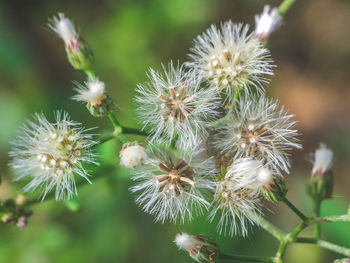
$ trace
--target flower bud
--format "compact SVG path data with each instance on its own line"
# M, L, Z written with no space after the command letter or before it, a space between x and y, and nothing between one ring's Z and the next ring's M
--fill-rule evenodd
M25 195L21 194L17 196L15 201L16 203L16 205L23 206L27 201L27 197Z
M21 216L17 221L16 226L17 226L21 228L23 228L27 226L27 218L25 216Z
M315 151L311 176L308 183L307 191L310 196L314 201L319 202L324 199L332 197L333 189L333 175L330 169L332 164L333 152L325 146L327 145L321 143L319 148Z
M83 38L79 37L78 37L73 44L65 47L67 55L67 57L70 63L73 67L74 68L78 70L86 70L90 69L94 60L94 58L92 50Z
M68 59L71 64L75 69L86 70L90 69L94 59L92 51L84 39L79 36L71 20L66 17L63 13L59 13L58 17L54 17L49 20L49 26L59 37L63 39Z
M180 249L186 250L193 259L198 262L205 263L213 263L218 256L219 249L215 241L209 237L202 235L196 236L192 236L186 233L182 233L177 235L174 241L179 248Z
M266 168L261 168L258 174L258 181L259 181L261 185L262 193L265 199L273 203L276 203L284 199L288 190L284 181L282 177L278 176L274 176L272 171Z
M265 7L264 5L263 13L260 15L256 15L255 18L255 29L254 36L260 40L260 41L264 41L268 39L269 35L279 27L283 21L281 16L279 15L278 10L279 9L275 8L270 9L270 6L266 5Z
M114 105L113 101L107 93L105 89L105 84L97 78L93 79L89 79L84 85L78 85L78 88L76 90L78 94L73 97L74 100L85 102L87 108L92 115L96 117L103 117L107 115L112 109Z
M1 217L1 221L6 224L7 224L13 221L14 219L13 214L11 213L7 213L9 214L5 214Z
M120 164L125 167L128 168L134 168L143 164L147 158L147 154L144 147L143 148L140 144L134 143L132 144L124 144L122 149L120 153Z
M334 263L350 263L350 258L345 258L341 259L338 259L333 262Z

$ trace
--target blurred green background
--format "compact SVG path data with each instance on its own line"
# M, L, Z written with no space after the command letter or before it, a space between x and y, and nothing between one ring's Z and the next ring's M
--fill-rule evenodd
M0 171L3 181L0 187L0 200L20 193L20 186L11 183L11 173L7 167L9 142L14 139L18 127L35 112L43 112L52 120L54 110L61 109L68 111L74 120L80 121L88 127L98 127L98 133L104 133L112 130L108 120L92 118L82 105L71 100L73 80L84 82L84 74L73 70L66 59L62 41L46 28L47 18L62 11L74 21L80 32L93 49L96 57L95 72L106 83L108 90L118 105L117 114L123 124L137 127L133 99L136 84L146 80L145 72L151 67L158 69L171 59L183 62L195 36L202 32L212 23L228 20L253 24L255 14L260 13L265 4L278 5L280 1L244 0L118 0L33 1L1 0L0 6ZM77 213L71 212L63 202L48 201L33 207L34 213L27 228L21 229L11 225L0 225L0 263L127 262L155 263L160 262L193 262L186 253L178 250L173 241L177 232L186 231L192 234L208 234L216 238L223 251L246 254L271 256L276 250L277 242L259 228L253 228L248 238L218 236L214 224L209 224L203 216L186 225L154 224L152 216L144 213L134 204L134 197L128 190L131 184L128 171L121 169L78 189L83 209ZM334 174L336 178L334 198L323 203L322 215L343 214L349 204L350 168L350 103L349 76L350 58L350 1L334 0L298 1L285 18L284 25L273 35L269 46L276 64L275 75L266 89L269 95L279 99L296 116L304 149L293 153L293 171L287 178L289 196L303 211L311 213L311 203L305 194L305 185L311 166L304 158L317 147L322 140L335 151ZM318 248L312 245L292 245L287 250L286 263L328 263L341 256ZM299 222L297 217L282 205L271 207L267 203L266 216L285 230L289 230ZM350 225L343 223L324 225L324 234L327 239L341 245L350 246ZM119 145L114 141L105 144L99 148L100 153L107 156L102 162L118 163ZM311 228L303 234L311 234Z

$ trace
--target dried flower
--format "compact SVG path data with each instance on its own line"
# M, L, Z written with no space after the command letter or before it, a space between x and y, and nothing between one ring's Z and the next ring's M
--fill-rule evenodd
M220 233L228 234L232 236L240 232L244 237L247 233L247 223L253 223L252 213L261 213L260 208L260 185L258 179L258 173L262 166L261 162L247 158L243 158L239 159L235 159L233 163L229 166L225 175L218 180L211 213L210 218L212 221L218 213L220 218L218 225L218 229Z
M268 49L264 48L261 42L248 33L249 25L235 24L229 21L222 24L221 29L219 29L214 25L202 35L197 37L195 41L195 45L190 55L191 61L185 64L189 67L198 71L200 75L206 79L211 87L219 87L222 92L227 95L230 102L236 93L243 89L247 90L249 86L255 86L259 91L263 91L262 83L267 82L265 75L272 75L272 62Z
M268 39L269 35L274 31L282 24L283 20L281 16L280 16L278 12L278 8L273 8L271 9L269 5L265 5L262 14L258 15L255 16L255 27L254 36L258 38L260 41L264 41Z
M89 79L86 83L85 81L85 86L79 84L76 90L78 94L72 97L75 100L85 102L87 108L92 115L96 117L102 117L107 115L111 110L113 106L113 102L109 96L106 92L105 88L105 84L97 78L95 79Z
M179 249L186 250L193 259L198 262L203 263L212 263L218 255L219 249L215 241L211 238L207 236L203 235L196 236L192 236L186 233L177 234L174 241L179 248Z
M142 145L135 143L131 143L133 144L127 143L129 144L124 144L122 149L120 153L120 164L125 167L127 168L131 168L132 169L143 164L147 158L147 154L145 149Z
M35 114L36 123L28 120L28 125L23 126L22 133L13 143L13 148L10 155L13 159L10 165L18 174L15 180L30 177L31 181L24 189L24 191L32 191L38 188L42 188L42 199L44 199L47 193L51 190L55 188L55 194L56 200L73 197L71 196L77 192L75 183L74 174L78 175L90 182L88 178L89 174L83 167L82 163L92 163L97 164L95 160L95 154L91 152L91 147L96 144L91 135L86 133L87 130L81 128L80 124L70 120L68 113L57 112L56 117L56 123L51 123L41 114Z
M215 149L223 154L230 153L234 158L247 157L263 161L264 165L277 172L281 170L289 172L290 163L288 151L294 148L300 149L301 147L296 138L298 134L294 128L295 122L291 120L294 115L288 115L284 108L279 109L278 103L268 99L264 95L258 98L251 94L246 94L241 96L239 101L234 106L225 120L212 137L211 143Z
M177 135L181 138L185 138L194 145L199 138L203 138L207 133L205 126L207 122L213 120L217 114L216 109L218 106L218 93L214 90L200 89L201 80L193 73L185 73L183 66L174 67L173 63L169 63L168 69L164 68L164 76L151 69L149 77L151 81L143 85L139 85L137 91L139 94L136 99L139 104L138 113L144 127L148 127L153 135L152 139L164 138L170 141Z
M134 192L141 192L135 202L143 206L144 211L155 215L155 220L162 222L168 220L175 222L179 219L181 223L188 219L192 218L193 210L199 210L200 213L202 206L206 207L208 204L204 197L205 192L213 188L213 181L215 173L215 163L213 158L203 159L199 157L201 151L191 150L186 151L181 150L177 153L173 152L164 145L159 145L155 144L150 146L148 157L144 165L137 170L134 179L137 183L130 189Z
M80 37L76 30L72 21L68 18L62 13L58 13L58 16L54 16L53 18L49 20L48 27L53 31L61 38L62 38L65 44L66 51L68 59L73 67L76 69L81 69L85 70L89 70L93 62L93 55L92 51L84 39Z

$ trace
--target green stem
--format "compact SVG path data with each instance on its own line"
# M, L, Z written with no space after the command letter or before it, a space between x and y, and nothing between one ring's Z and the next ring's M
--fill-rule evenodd
M279 5L278 10L279 14L282 16L284 16L291 7L295 2L297 0L285 0Z
M254 222L264 229L266 231L279 240L283 240L286 235L287 234L261 216L253 212L249 214L250 215Z
M329 216L323 217L319 217L311 219L309 223L308 223L309 225L314 224L320 223L337 222L350 222L350 217L346 214L344 215Z
M123 134L123 129L118 120L112 111L108 115L109 118L111 122L114 127L114 133L113 133L115 137L119 139L123 144L128 142L128 140Z
M269 257L259 257L240 255L232 254L220 253L218 259L221 260L237 260L247 262L273 262L273 258Z
M304 221L307 220L307 217L297 208L285 197L286 198L282 199L282 203L283 201L296 215Z
M85 72L88 76L89 78L93 80L94 78L95 80L96 76L93 70L91 69L86 69Z
M300 238L296 238L295 241L297 243L304 243L315 244L321 247L338 253L342 254L346 256L350 256L350 249L348 248L337 245L323 240L319 240L314 238L310 238L298 237Z
M318 201L315 201L314 206L314 213L315 217L319 217L320 216L320 212L321 204L322 200ZM316 223L314 227L314 232L315 238L320 238L321 234L321 227L320 223Z

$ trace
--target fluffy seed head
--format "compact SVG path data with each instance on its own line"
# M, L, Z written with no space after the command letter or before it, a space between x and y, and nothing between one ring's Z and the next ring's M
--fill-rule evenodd
M76 31L74 25L70 19L66 17L63 13L58 13L58 16L55 16L51 19L49 19L49 28L57 34L58 36L64 40L66 46L70 46L75 45L75 44L78 40L79 36Z
M143 147L139 144L125 144L122 149L120 153L120 164L125 167L127 168L131 168L132 169L143 164L147 158L147 154L145 148Z
M66 198L70 198L73 194L77 194L74 175L76 174L88 180L89 173L83 167L83 163L92 163L97 164L95 161L95 154L91 152L91 147L97 143L92 140L92 135L86 133L79 123L71 121L67 113L58 112L56 115L56 123L51 123L41 114L35 114L35 122L29 121L27 125L23 126L21 133L13 143L12 141L13 148L9 155L13 158L10 165L19 175L14 179L31 178L31 182L24 188L24 191L32 191L38 188L42 189L42 200L50 190L55 189L55 194L56 200Z
M284 108L279 109L278 103L268 99L264 96L257 97L249 93L241 96L239 101L234 106L228 114L227 118L218 129L212 137L212 144L214 148L223 154L230 153L234 158L247 157L263 161L264 165L273 170L278 172L282 170L288 173L290 165L289 156L289 150L295 148L299 149L301 146L296 138L298 134L294 128L295 122L291 120L294 115L288 115Z
M169 220L175 223L178 219L182 224L186 220L192 218L192 212L196 210L200 212L203 206L206 207L208 204L204 197L205 192L213 188L213 180L215 173L215 163L213 159L203 159L199 157L200 152L194 150L187 152L180 150L178 154L174 153L164 145L159 145L154 144L149 151L148 158L143 166L136 170L136 176L133 178L136 182L131 191L141 193L135 201L142 206L144 211L155 215L155 220L162 222Z
M312 172L312 175L319 174L324 174L330 170L332 164L333 158L333 151L328 148L327 147L324 143L321 143L319 147L315 152L314 157Z
M153 134L152 139L163 138L170 140L176 135L186 139L194 144L198 138L204 137L207 133L205 129L205 124L215 118L217 114L216 109L218 106L218 94L216 90L210 89L201 89L200 84L201 80L193 73L185 73L183 66L174 67L173 63L169 63L168 69L164 68L164 73L163 75L151 69L149 77L150 82L139 86L137 90L139 94L136 99L139 105L138 110L138 114L144 126L150 129L151 133Z
M258 38L261 41L265 41L273 31L274 31L282 24L283 20L281 16L279 15L278 10L277 8L273 8L271 9L269 5L265 5L262 14L258 15L255 16L255 27L254 36Z
M228 234L232 236L240 232L244 237L247 233L247 223L253 223L252 213L260 213L260 186L258 178L258 172L262 167L262 163L258 161L247 158L242 158L240 159L235 159L233 163L228 168L226 173L222 179L217 182L216 191L210 217L212 221L218 214L220 219L218 225L218 229L220 233Z
M263 89L261 84L266 81L265 75L272 75L272 62L269 52L253 35L248 33L249 25L235 24L229 21L222 24L220 29L213 25L202 35L197 37L195 41L195 45L190 56L191 61L185 65L196 70L207 80L211 87L218 87L227 97L231 101L235 93L243 89L248 89L248 86L254 86L261 92Z

